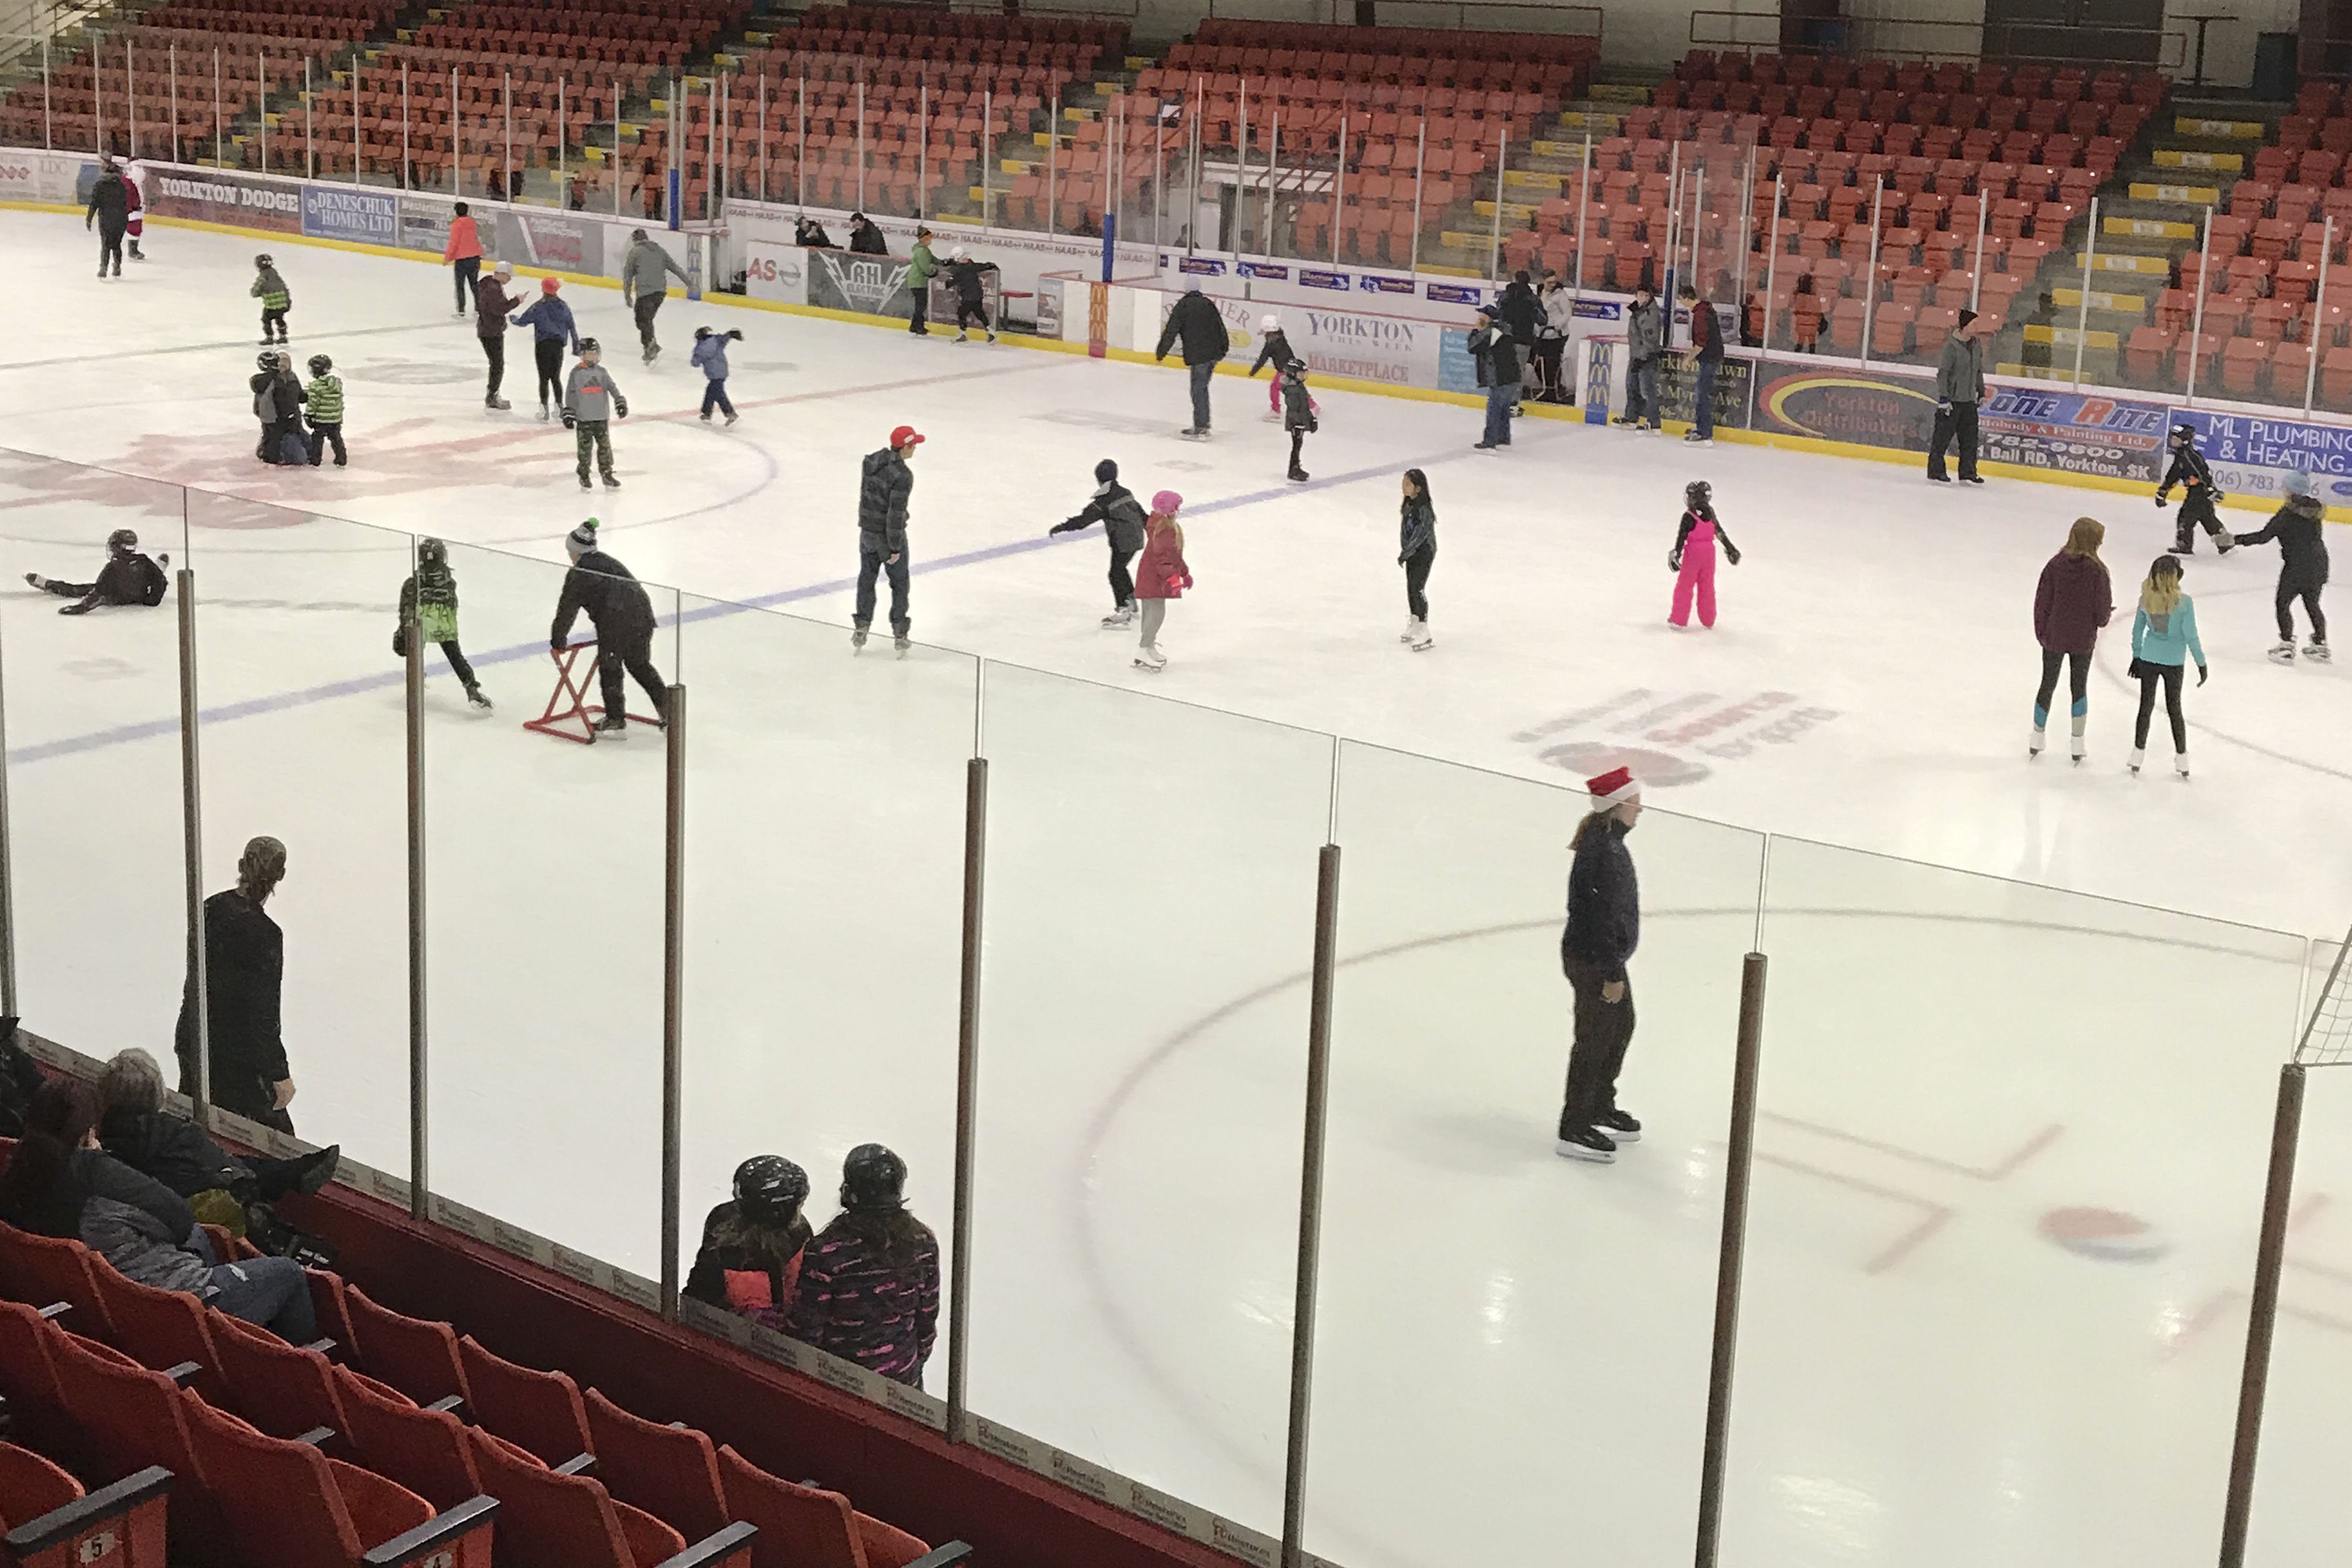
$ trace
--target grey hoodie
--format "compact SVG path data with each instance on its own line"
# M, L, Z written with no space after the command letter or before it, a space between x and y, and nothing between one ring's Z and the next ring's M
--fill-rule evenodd
M625 259L622 279L625 290L633 298L665 296L667 292L666 274L675 274L682 282L688 281L688 275L659 244L648 238L633 244Z
M564 412L579 423L607 422L616 414L625 416L627 403L607 368L602 364L591 365L584 363L575 364L567 379L563 403Z
M1649 305L1633 304L1627 307L1626 324L1630 366L1638 367L1658 357L1663 353L1664 338L1663 312L1654 299Z

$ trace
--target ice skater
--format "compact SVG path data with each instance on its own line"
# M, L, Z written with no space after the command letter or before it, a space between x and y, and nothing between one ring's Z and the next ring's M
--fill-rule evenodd
M1475 450L1495 450L1511 445L1511 419L1520 395L1522 375L1517 342L1500 322L1496 306L1490 304L1479 308L1480 325L1468 335L1467 347L1474 359L1478 384L1486 390L1486 418L1482 439L1474 445Z
M404 582L400 597L399 620L393 645L395 656L405 658L408 653L408 628L414 624L423 639L437 646L459 679L469 703L487 710L494 706L482 689L458 642L457 588L443 541L427 537L418 540L415 569Z
M1266 417L1269 422L1280 422L1283 417L1282 388L1285 366L1302 358L1291 348L1277 314L1268 313L1260 318L1260 348L1248 374L1253 378L1270 363L1275 373L1269 385L1269 410Z
M564 395L564 376L562 361L567 346L575 353L582 343L573 312L560 295L561 280L551 276L541 279L541 298L514 318L514 325L532 328L540 421L551 419L551 404L560 407Z
M261 301L262 345L289 342L287 320L291 302L290 291L275 267L272 257L265 252L255 257L257 277L249 290L249 296Z
M929 336L928 316L930 287L940 269L931 244L932 233L928 227L919 226L911 250L906 283L910 303L909 333L925 339Z
M311 379L304 389L304 401L310 430L309 465L319 468L324 453L331 445L336 467L347 466L347 451L343 438L344 391L341 378L334 374L331 357L317 353L307 362Z
M505 291L513 279L513 264L502 259L497 262L490 277L480 279L476 289L476 321L478 336L488 368L484 405L488 411L506 411L511 404L500 395L505 366L505 336L512 324L509 314L524 302L520 295L510 295Z
M1301 463L1304 437L1319 429L1319 421L1306 383L1307 368L1303 362L1294 359L1284 366L1280 376L1285 410L1285 427L1290 437L1290 458L1286 478L1292 483L1305 483L1310 479Z
M2244 546L2277 541L2283 555L2274 603L2280 640L2266 656L2275 663L2291 664L2295 657L2293 604L2300 598L2311 622L2311 637L2302 650L2306 660L2327 663L2332 657L2326 639L2326 622L2319 602L2328 576L2329 558L2324 536L2325 509L2310 474L2297 470L2285 480L2286 501L2260 531L2234 535L2234 543Z
M294 375L289 356L271 349L257 356L257 372L248 380L254 397L254 411L262 427L257 457L268 464L286 466L308 466L310 448L301 431L301 415L306 395L303 385Z
M691 356L692 364L705 373L706 382L699 416L701 422L709 423L714 408L724 414L726 425L731 426L739 418L725 389L730 368L726 356L728 342L741 341L742 335L739 328L719 332L705 325L695 330L695 345Z
M1643 809L1638 783L1623 766L1587 780L1591 809L1575 830L1559 958L1573 993L1573 1042L1568 1064L1564 1101L1557 1130L1556 1152L1564 1157L1605 1163L1613 1162L1618 1147L1640 1141L1643 1124L1616 1105L1616 1085L1636 1024L1628 965L1638 945L1640 913L1637 872L1624 842Z
M601 346L594 338L583 338L579 342L580 361L567 377L562 404L562 423L575 433L578 479L581 489L591 489L590 468L592 452L603 483L609 489L621 488L614 472L609 421L627 417L628 405L609 371L601 365Z
M1685 486L1685 507L1668 559L1669 568L1677 573L1668 623L1679 630L1687 628L1695 597L1700 626L1710 630L1717 621L1716 558L1718 542L1724 557L1734 567L1740 563L1740 553L1723 528L1712 504L1711 484L1698 479Z
M108 558L95 582L68 583L28 572L24 579L32 588L74 601L59 608L59 615L80 616L100 606L160 606L168 589L168 552L156 559L139 552L137 533L127 528L114 530L107 539Z
M627 724L624 675L634 677L655 703L656 723L667 723L667 687L650 658L656 621L649 595L627 567L598 548L598 521L591 518L566 535L565 547L573 565L566 575L551 631L551 651L561 658L577 615L584 610L594 628L603 710L592 733L625 736Z
M2155 493L2155 503L2159 510L2169 506L2168 494L2177 484L2183 491L2172 552L2183 556L2194 553L2195 530L2200 526L2214 541L2219 552L2226 555L2235 545L2235 538L2221 522L2214 508L2225 496L2216 484L2204 456L2197 449L2195 426L2185 423L2174 426L2169 433L2171 461Z
M915 447L926 439L908 426L894 428L887 447L867 455L863 462L858 508L860 569L856 584L852 643L854 651L865 647L876 608L877 577L887 574L891 593L890 618L896 652L903 658L910 647L909 583L907 529L912 482L910 462Z
M950 286L955 292L958 307L956 342L967 342L969 328L975 323L982 328L988 344L999 342L985 308L984 273L998 270L995 263L972 260L965 247L959 246L953 248L946 272Z
M1428 625L1429 610L1425 591L1436 552L1435 515L1424 471L1413 468L1403 473L1399 563L1404 572L1410 621L1399 638L1414 651L1424 651L1434 645Z
M2129 772L2140 773L2156 696L2161 687L2176 752L2176 773L2185 781L2189 775L2182 700L2184 664L2193 658L2201 688L2209 674L2197 627L2193 602L2181 589L2183 567L2175 556L2168 554L2157 557L2143 585L2132 629L2132 660L2129 672L2139 680L2139 697Z
M1135 586L1129 566L1146 543L1146 514L1139 500L1118 481L1118 468L1115 461L1106 458L1093 470L1098 486L1083 510L1050 529L1048 536L1078 531L1100 521L1109 548L1108 583L1114 597L1114 610L1099 623L1106 629L1122 628L1133 624L1137 616Z
M2034 630L2042 649L2042 676L2035 700L2029 756L2037 758L2045 746L2048 712L2062 665L2068 670L2071 702L2071 757L2078 765L2086 756L2087 682L2097 635L2112 617L2113 603L2110 577L2097 552L2104 539L2104 524L2085 517L2075 520L2063 548L2046 563L2037 585L2033 615Z
M1701 300L1695 285L1686 281L1680 287L1679 297L1689 313L1691 351L1685 358L1694 374L1695 426L1684 437L1688 444L1711 445L1714 424L1714 389L1725 350L1720 319L1711 301Z
M1140 603L1140 632L1139 650L1133 661L1135 668L1154 673L1164 668L1168 660L1158 643L1168 604L1194 585L1183 552L1184 536L1176 516L1182 503L1181 496L1169 489L1155 493L1146 522L1146 542L1139 566L1136 594Z
M655 318L667 296L667 276L673 275L690 284L689 277L663 247L649 238L645 228L633 229L622 277L624 301L632 307L640 339L644 363L650 365L663 351L656 337Z
M113 276L120 276L131 199L127 183L115 161L109 157L91 188L86 209L85 232L96 225L101 243L98 277L108 278L110 261Z
M1202 292L1197 280L1188 280L1186 289L1171 309L1155 349L1155 362L1161 362L1180 339L1190 382L1192 423L1178 432L1184 438L1199 440L1210 438L1212 416L1210 389L1216 366L1230 350L1230 337L1218 307Z
M1644 425L1652 435L1661 431L1663 409L1658 388L1658 362L1664 353L1665 330L1654 290L1645 279L1635 286L1633 300L1626 313L1627 367L1624 413L1611 422L1620 427L1639 428Z
M1937 400L1927 473L1930 482L1952 482L1945 464L1947 450L1956 447L1959 483L1982 485L1978 469L1979 435L1979 410L1986 393L1978 312L1963 308L1957 312L1955 326L1938 353L1935 386Z
M455 313L460 319L474 311L483 255L478 226L467 201L456 201L445 244L444 261L451 266L457 303Z
M131 163L117 160L121 172L125 193L126 226L125 231L129 259L143 262L145 258L142 246L143 236L143 193Z

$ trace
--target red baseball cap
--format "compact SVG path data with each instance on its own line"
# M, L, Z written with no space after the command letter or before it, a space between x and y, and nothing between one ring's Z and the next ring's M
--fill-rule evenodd
M926 438L908 426L901 426L893 430L890 438L890 445L893 449L902 449L922 443Z

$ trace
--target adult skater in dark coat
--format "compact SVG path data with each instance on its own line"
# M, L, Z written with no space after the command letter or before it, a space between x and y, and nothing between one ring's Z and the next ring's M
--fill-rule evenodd
M236 886L205 900L204 924L211 1102L221 1109L290 1134L295 1130L286 1109L297 1092L281 1034L281 992L284 960L283 932L263 908L287 873L287 847L275 837L260 837L248 841L238 861ZM192 962L174 1034L182 1094L196 1097L198 1050L195 979Z
M1192 282L1171 310L1155 350L1155 361L1163 361L1171 347L1181 340L1184 363L1189 370L1193 423L1179 433L1187 438L1205 438L1210 435L1212 413L1208 390L1216 366L1230 350L1231 339L1218 307L1201 291L1197 282Z
M2194 553L2195 530L2200 526L2212 537L2220 552L2226 555L2235 545L2235 538L2221 523L2213 508L2223 497L2202 454L2197 449L2195 427L2185 423L2173 426L2169 437L2172 459L2155 493L2155 504L2161 510L2168 505L2169 493L2177 485L2184 490L2172 552L2183 556Z
M131 195L128 184L116 161L109 157L92 187L86 209L86 232L96 224L102 242L98 277L107 278L110 259L113 276L121 276L123 241L128 229Z
M603 710L594 732L625 735L627 724L624 675L633 676L654 701L656 721L667 721L667 686L650 659L656 618L647 592L625 565L597 547L598 520L589 519L566 535L566 550L573 563L565 579L551 630L551 648L559 656L567 645L576 616L584 609L595 631Z
M1621 767L1587 781L1592 810L1576 830L1560 951L1562 965L1574 994L1574 1036L1556 1149L1564 1157L1610 1163L1620 1145L1640 1141L1641 1123L1616 1107L1614 1089L1636 1024L1627 965L1638 944L1640 916L1636 871L1624 842L1643 810L1639 786L1626 768Z
M1130 563L1145 544L1146 513L1140 501L1118 481L1118 468L1115 460L1105 458L1094 469L1098 487L1082 511L1050 529L1049 535L1082 530L1097 522L1103 524L1110 553L1108 579L1114 596L1114 612L1100 622L1106 630L1131 626L1137 614Z
M109 559L94 583L68 583L28 572L25 580L34 588L76 601L58 609L60 615L83 615L100 605L152 607L162 604L169 586L164 569L168 564L168 552L158 562L139 552L137 533L128 528L112 531L107 542Z
M1501 291L1496 301L1496 313L1521 351L1523 360L1534 345L1537 321L1543 315L1543 308L1533 289L1530 273L1523 268L1516 272L1511 282Z
M2282 549L2282 565L2274 601L2280 641L2267 655L2274 663L2292 664L2295 654L2293 605L2300 597L2312 622L2311 640L2303 647L2305 659L2326 663L2332 658L2319 598L2329 575L2329 557L2324 537L2325 509L2309 474L2297 472L2286 480L2287 500L2262 531L2234 535L2236 545L2260 544L2275 540Z

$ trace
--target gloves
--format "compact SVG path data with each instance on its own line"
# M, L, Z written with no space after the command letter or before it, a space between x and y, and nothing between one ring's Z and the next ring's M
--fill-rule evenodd
M2169 504L2168 498L2163 492L2158 492L2154 498L2154 503L2159 509L2167 509Z
M2200 663L2198 667L2198 684L2200 688L2208 679L2209 670L2207 666Z
M2232 547L2247 544L2249 536L2240 533L2233 533L2229 535Z
M1953 405L1949 399L1939 399L1935 406L1938 415L1948 416L1952 412Z
M1051 527L1048 531L1049 538L1066 531L1075 531L1086 525L1082 518L1072 518Z
M742 342L743 334L740 329L730 329L726 334L728 339L737 342Z
M1738 549L1727 541L1724 544L1724 552L1728 563L1736 567L1740 564L1741 555Z
M1679 572L1683 558L1683 552L1679 547L1671 550L1667 558L1670 570Z
M572 410L566 409L562 415L562 424L567 430L576 428L576 416Z
M626 401L616 393L614 399L616 416L625 419L628 416L629 412Z
M560 658L565 648L566 645L564 641L559 640L551 641L551 652L552 656Z

